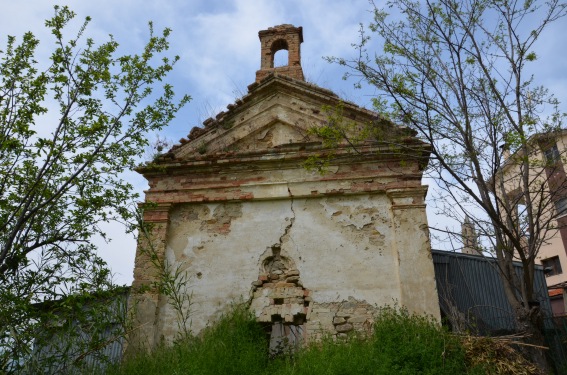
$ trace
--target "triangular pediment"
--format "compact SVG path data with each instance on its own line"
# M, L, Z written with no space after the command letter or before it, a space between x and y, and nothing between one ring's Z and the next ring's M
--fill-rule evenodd
M291 79L287 77L272 76L258 84L254 84L249 87L249 94L228 106L228 111L219 113L216 118L205 121L203 128L193 128L188 140L184 139L169 152L169 157L178 160L189 160L228 152L232 153L267 152L285 145L317 142L321 141L309 129L328 123L329 109L341 105L344 109L344 114L350 121L362 124L377 120L377 114L347 102L343 102L332 92L308 83ZM384 122L385 126L397 128L394 124Z
M309 129L313 126L320 124L325 120L326 116L310 116L281 104L276 103L271 107L258 112L227 129L220 127L188 143L176 153L176 158L184 159L204 154L211 155L224 152L244 152L268 150L287 144L309 142L313 141L313 135L309 136ZM253 107L249 112L256 112Z
M271 149L280 146L288 144L293 144L309 142L310 141L310 137L306 130L292 124L285 123L278 119L260 128L236 141L227 147L233 151L245 151L245 152Z

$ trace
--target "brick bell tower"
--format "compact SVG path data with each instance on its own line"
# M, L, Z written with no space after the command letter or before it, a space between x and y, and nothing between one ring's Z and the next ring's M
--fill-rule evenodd
M289 24L283 24L263 30L258 33L261 44L261 68L256 73L256 82L260 82L264 78L270 74L275 73L299 80L304 81L304 77L301 65L301 59L300 46L303 41L302 27L295 27ZM281 50L288 50L288 65L274 68L274 55Z

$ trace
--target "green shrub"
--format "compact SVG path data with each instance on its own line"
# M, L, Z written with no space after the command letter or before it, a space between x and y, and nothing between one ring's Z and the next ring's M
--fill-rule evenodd
M336 342L328 339L319 345L314 345L301 352L292 360L286 360L278 374L433 374L467 374L464 352L457 337L451 335L430 318L410 314L404 309L386 307L381 309L376 320L373 336L367 339L355 336L350 337L346 342Z
M377 317L373 336L366 338L353 335L344 341L336 341L330 337L303 349L296 354L269 359L267 338L263 330L246 309L238 307L197 338L193 338L170 347L161 347L151 355L142 356L128 361L107 373L128 375L141 374L209 374L220 375L229 374L310 375L385 374L484 374L485 369L467 368L464 351L458 337L450 334L432 319L410 314L405 309L385 307L381 309Z
M244 307L236 307L231 313L224 316L213 326L205 330L202 335L178 343L171 347L162 346L149 355L141 355L124 362L120 367L112 369L108 374L138 375L155 374L212 374L216 375L225 374L263 374L267 364L267 340L262 329Z
M466 373L465 362L465 354L457 337L450 334L431 318L422 316L409 314L406 309L396 309L388 307L381 309L376 321L374 334L372 338L377 368L381 370L376 373L419 374L457 374Z

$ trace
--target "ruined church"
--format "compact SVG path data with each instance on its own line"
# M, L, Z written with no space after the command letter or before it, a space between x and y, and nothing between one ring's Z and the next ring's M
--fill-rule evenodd
M189 279L185 292L191 295L191 331L197 334L229 310L232 303L246 302L259 323L265 326L268 333L303 342L316 340L326 333L340 338L356 331L370 331L378 307L396 303L407 307L410 311L439 317L439 311L424 200L428 188L422 184L422 174L429 154L428 147L408 129L381 118L379 114L342 100L332 92L305 81L301 65L302 27L280 25L259 32L261 64L247 94L199 127L193 128L188 137L151 163L137 170L150 182L144 200L151 203L144 212L144 220L150 224L152 248L156 256L171 268L182 271ZM141 238L137 251L131 300L135 308L136 330L129 343L150 348L163 340L170 341L178 331L176 311L154 285L159 276L144 247L148 241ZM325 109L339 106L346 121L362 126L371 125L380 129L381 138L365 141L355 152L347 142L331 149L309 129L328 124L329 116ZM324 173L306 168L307 159L331 155ZM274 68L274 54L280 50L288 50L288 65Z

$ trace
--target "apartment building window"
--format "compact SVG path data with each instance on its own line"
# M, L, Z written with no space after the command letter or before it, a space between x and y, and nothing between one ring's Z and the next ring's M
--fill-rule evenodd
M554 145L544 151L545 158L548 163L553 165L558 163L561 160L559 151L556 143Z
M556 256L543 260L542 261L542 265L543 265L546 276L551 276L561 274L562 272L561 264L558 256Z
M555 202L555 206L557 214L557 216L562 216L566 214L567 214L567 197L562 197L564 198L561 198Z

